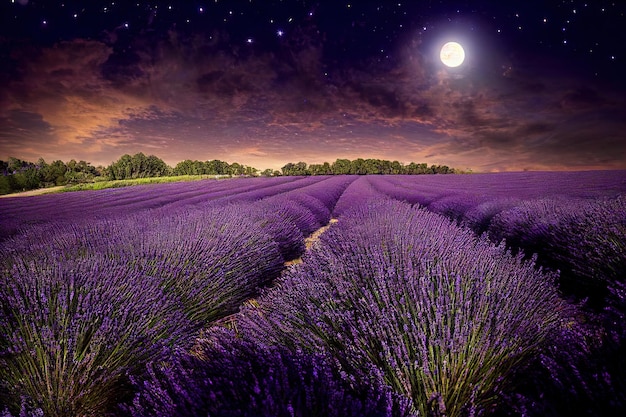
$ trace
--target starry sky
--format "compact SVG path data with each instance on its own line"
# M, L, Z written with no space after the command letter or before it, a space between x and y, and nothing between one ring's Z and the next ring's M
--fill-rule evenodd
M184 159L221 160L276 170L288 162L318 163L343 158L373 158L444 165L476 171L625 169L626 161L626 3L618 0L509 1L317 0L91 1L0 0L0 158L82 160L106 166L126 153L154 154L173 166ZM438 57L445 42L456 41L465 48L466 59L460 67L447 68Z

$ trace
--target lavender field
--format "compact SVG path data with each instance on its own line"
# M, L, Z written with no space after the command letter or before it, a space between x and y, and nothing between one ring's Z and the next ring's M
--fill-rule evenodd
M626 171L594 171L415 176L325 176L258 178L171 183L0 200L0 416L596 416L621 415L626 408Z

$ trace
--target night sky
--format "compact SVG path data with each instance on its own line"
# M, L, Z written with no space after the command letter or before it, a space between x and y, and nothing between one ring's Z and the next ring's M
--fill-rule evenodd
M279 168L288 162L318 163L343 158L373 158L444 165L476 171L626 169L626 2L616 0L516 1L209 0L201 1L66 1L0 0L0 160L12 156L34 162L41 156L47 161L76 159L106 166L126 153L154 154L172 166L185 159L222 160L264 168ZM467 56L460 67L448 68L439 60L440 47L449 40L461 43Z

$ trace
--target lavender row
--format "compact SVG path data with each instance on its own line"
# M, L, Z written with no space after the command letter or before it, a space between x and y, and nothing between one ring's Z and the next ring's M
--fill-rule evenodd
M287 349L292 355L320 353L331 358L329 365L351 387L369 386L376 392L393 391L388 409L405 410L407 403L413 415L486 415L498 407L497 396L515 389L515 374L544 353L547 345L560 344L574 310L560 299L550 276L534 268L534 264L512 256L501 246L496 246L442 217L401 203L382 201L361 205L343 213L338 223L330 228L304 257L303 263L289 270L281 283L236 316L237 340L254 342L267 349ZM144 390L136 397L135 409L154 405L154 399L166 384L175 395L169 397L177 406L188 398L200 398L193 402L202 404L217 396L207 378L187 379L191 366L180 369L161 368L162 375L152 374L148 382L140 383ZM206 354L192 369L212 369L222 364L213 354ZM258 390L244 389L247 404ZM272 393L267 401L276 400Z
M286 193L270 196L258 201L258 205L264 208L261 210L267 213L272 212L274 206L289 205L294 205L299 206L310 212L314 219L306 222L306 224L301 224L300 228L306 236L315 230L325 225L330 221L332 213L336 205L348 187L349 187L357 177L351 176L344 177L328 176L321 181L317 181ZM298 224L302 221L294 220Z
M623 196L618 198L590 200L570 199L544 199L525 201L499 213L494 216L487 231L493 239L505 239L512 244L538 254L543 263L561 271L561 281L565 290L583 297L590 297L596 302L602 302L607 296L607 288L619 282L623 282L626 275L626 200Z
M357 207L371 203L381 199L386 199L387 197L376 189L372 184L372 181L370 177L360 176L349 185L339 199L333 211L333 216L339 218L343 216L347 212L349 212Z
M170 206L172 210L203 202L221 200L233 195L256 192L264 188L265 196L284 191L284 184L298 181L298 178L253 178L216 181L210 180L182 183L157 184L113 189L56 194L17 199L13 198L0 200L0 239L11 235L31 224L54 222L72 222L117 215L122 211L129 213L144 210ZM291 189L301 186L296 184Z
M132 187L112 188L94 191L62 193L16 199L5 199L0 202L0 206L3 212L10 215L22 213L27 214L31 211L38 212L42 210L87 206L95 206L115 204L125 205L138 197L145 200L159 197L166 194L178 199L188 193L211 192L226 185L228 181L204 180L181 183L172 183L141 185ZM159 193L149 192L156 188L160 189ZM232 187L233 183L228 185Z
M318 229L328 224L331 218L331 211L346 188L356 178L352 177L337 177L329 176L312 180L306 179L307 183L300 182L301 187L294 189L289 189L285 192L268 196L248 205L251 209L248 217L261 227L263 231L271 236L277 242L280 252L287 261L296 258L302 254L305 248L304 239ZM248 200L249 196L235 196L235 200ZM254 198L262 197L260 193L255 193Z
M235 197L235 201L239 201L240 206L242 200L250 204L246 205L250 210L247 216L259 226L263 232L269 234L277 244L284 259L291 260L301 255L305 248L304 239L318 229L329 223L331 216L331 211L346 188L354 179L354 177L337 177L330 176L313 179L306 178L297 183L301 186L293 190L293 187L286 188L283 193L276 193L274 188L271 195L254 192L253 198L257 199L263 196L263 198L254 202L249 201L250 196L243 195ZM209 207L212 203L202 205L197 208Z
M623 196L626 192L624 171L577 173L533 173L499 174L503 182L499 185L495 180L496 176L461 176L457 179L439 179L449 186L439 190L433 189L434 179L421 180L413 178L378 177L372 180L376 190L395 199L425 206L430 210L461 222L480 234L487 233L494 242L505 240L510 247L519 248L530 254L537 253L540 264L561 271L562 290L592 299L594 303L602 303L608 292L607 287L623 281L626 271L626 210L626 204ZM463 185L472 187L463 190Z
M186 200L169 202L167 208L170 210L175 210L192 205L217 205L244 203L249 203L254 202L266 197L292 191L308 185L314 182L322 181L324 178L298 177L274 177L270 178L251 178L247 187L241 189L231 190L228 189L223 192L204 197L200 196Z
M486 229L491 215L522 201L559 197L589 200L607 198L615 198L626 193L626 171L593 171L591 172L542 172L485 174L454 176L435 176L427 178L403 176L372 177L371 181L376 190L394 199L424 206L430 210L458 220L463 220L467 217L477 217L470 219L471 225ZM477 211L470 215L469 211Z
M319 211L314 206L319 205L311 200L314 199L322 203L328 211L328 215L319 213L320 220L324 225L330 220L330 216L339 200L346 190L358 177L354 176L331 176L325 178L324 182L318 182L299 189L298 194L299 201L310 207L315 211Z
M322 182L331 178L330 176L311 176L307 177L297 177L297 181L285 184L274 188L271 193L268 193L264 190L253 190L247 193L240 193L231 195L226 201L229 202L239 203L244 202L251 202L260 200L269 196L286 193L290 191L299 189L318 183Z

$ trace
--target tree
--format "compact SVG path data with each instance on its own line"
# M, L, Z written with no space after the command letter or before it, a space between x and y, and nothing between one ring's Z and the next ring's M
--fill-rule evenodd
M258 174L258 169L255 168L250 166L246 166L244 167L245 171L244 174L247 176L257 176Z
M329 163L327 162L322 163L324 164L313 164L309 165L308 170L309 174L312 175L331 175L332 173L332 169Z
M363 175L367 173L365 164L365 160L361 158L352 161L351 164L350 173L352 174Z
M384 174L384 161L377 159L367 159L361 163L361 167L362 173L367 174Z
M142 178L147 176L147 157L142 153L137 153L131 157L131 167L130 178Z
M282 171L283 175L288 176L300 176L311 175L311 172L309 171L305 162L299 162L297 163L289 163L282 167Z
M235 162L231 164L229 168L231 176L232 175L244 175L246 171L244 166L238 163Z
M138 153L132 156L125 154L117 161L111 164L107 169L109 178L115 180L137 178L156 177L166 175L170 172L170 168L159 158L153 155L147 157L142 153Z
M8 175L8 163L4 161L0 160L0 175L1 175L5 176Z
M402 164L396 160L394 160L391 164L391 174L396 175L405 173L404 172L404 168Z
M206 174L217 175L224 175L229 173L229 163L219 160L212 160L205 163L207 170Z
M282 174L282 175L287 176L292 175L292 173L294 169L295 164L291 163L288 163L281 168Z
M146 170L149 177L157 177L169 175L171 171L170 167L161 159L153 155L149 155L146 160Z
M55 160L50 164L45 166L42 170L42 181L47 185L64 185L67 183L67 179L65 175L67 171L67 166L63 161L59 160Z
M332 165L332 170L333 174L338 175L350 174L351 167L352 165L350 160L346 159L337 159Z
M174 167L173 172L174 175L193 175L195 174L196 166L192 160L187 159L180 162Z
M16 189L15 180L13 176L14 175L0 175L0 195L8 194L12 192Z
M322 164L310 164L308 168L310 175L323 175L323 168Z
M110 179L115 180L130 178L132 167L132 159L130 155L124 154L115 162L110 165L108 170Z

